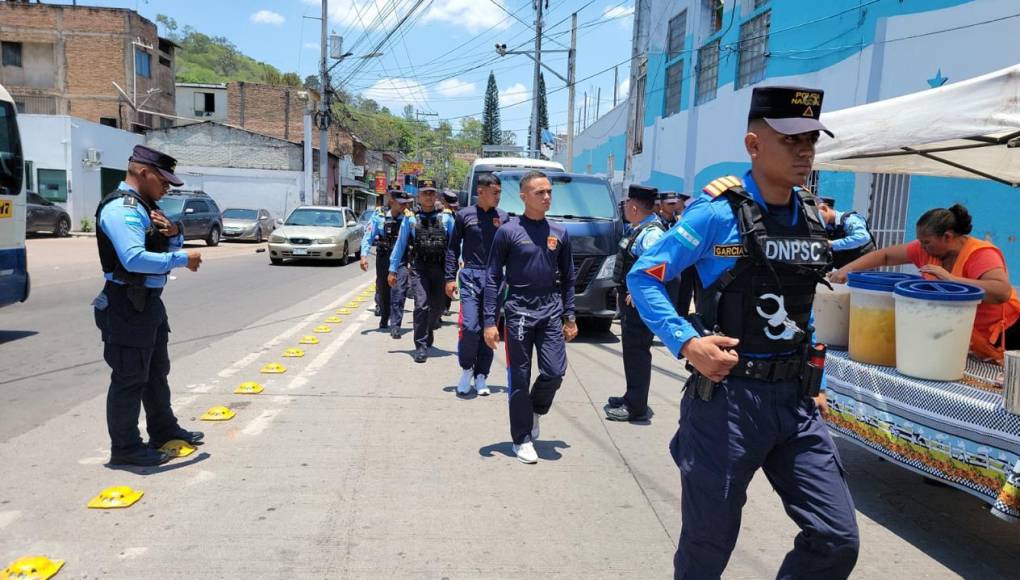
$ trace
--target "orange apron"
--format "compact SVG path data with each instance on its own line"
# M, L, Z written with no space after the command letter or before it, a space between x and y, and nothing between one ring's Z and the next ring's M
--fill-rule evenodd
M1004 346L1002 338L1006 330L1020 319L1020 300L1015 289L1013 289L1010 298L1004 303L1000 305L990 305L980 304L979 308L986 306L1002 307L1002 315L995 323L985 328L980 327L976 324L972 331L969 351L980 358L994 360L1002 363L1004 356ZM990 248L997 252L1005 264L1005 260L1001 251L992 243L969 236L955 262L951 275L962 278L965 265L974 252L981 249ZM942 260L934 257L929 257L928 265L942 266ZM933 276L925 274L926 279L937 279Z

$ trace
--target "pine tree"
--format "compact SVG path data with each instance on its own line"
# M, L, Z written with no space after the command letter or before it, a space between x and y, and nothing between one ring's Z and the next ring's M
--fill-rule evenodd
M498 91L494 74L490 71L485 97L482 131L482 145L502 144L502 133L500 123L499 98Z

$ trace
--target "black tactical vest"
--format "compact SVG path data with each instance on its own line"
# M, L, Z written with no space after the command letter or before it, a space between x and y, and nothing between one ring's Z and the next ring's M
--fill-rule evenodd
M740 339L739 352L765 355L795 352L805 341L810 340L812 332L809 323L816 285L825 281L824 275L831 267L832 259L825 232L814 198L794 192L794 203L798 203L799 218L794 226L781 224L764 211L741 186L726 188L721 195L731 206L738 223L742 241L740 245L725 249L728 256L739 256L736 265L722 275L713 285L698 292L698 311L709 329L716 328L725 335Z
M833 266L838 269L867 254L876 250L876 245L874 241L874 237L871 233L870 228L867 228L870 241L862 247L841 251L833 252ZM850 215L857 215L856 212L847 212L842 215L839 221L832 230L827 230L827 236L829 240L838 240L846 237L846 221Z
M613 282L619 286L626 286L626 277L633 266L637 259L632 250L642 232L650 228L655 228L663 231L667 231L664 225L658 218L648 223L643 224L634 229L630 235L622 239L618 247L613 272Z
M101 213L105 206L116 199L123 198L126 207L139 206L149 215L154 208L133 191L117 190L107 195L100 203L95 214L98 251L103 273L113 273L113 279L130 286L144 286L145 276L154 274L142 274L129 272L120 261L113 243L99 225ZM169 238L160 233L151 222L145 233L144 243L146 252L159 253L169 253Z
M383 230L377 238L376 244L378 253L388 255L392 250L399 236L399 232L403 217L403 213L399 214L395 218L391 212L386 212L384 221Z
M447 247L447 235L440 212L430 214L419 213L415 225L415 260L426 263L445 263L445 259Z

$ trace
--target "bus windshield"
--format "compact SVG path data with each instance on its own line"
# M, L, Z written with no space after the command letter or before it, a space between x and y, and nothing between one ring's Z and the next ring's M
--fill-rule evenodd
M604 179L589 176L567 175L560 176L554 175L552 179L553 190L550 210L547 215L553 218L580 219L606 219L611 220L616 218L616 209L612 192ZM520 195L520 179L524 174L500 174L502 190L500 208L517 215L523 214L524 208Z
M23 159L13 103L0 101L0 195L15 196L20 195L23 170Z

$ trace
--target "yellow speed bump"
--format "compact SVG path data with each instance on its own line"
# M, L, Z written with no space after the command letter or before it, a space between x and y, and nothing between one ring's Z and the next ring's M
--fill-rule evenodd
M337 324L342 323L342 318L338 316L334 315L328 317L323 321L326 323L333 324Z
M277 363L268 363L261 368L260 371L263 374L281 374L286 372L286 367L281 364Z
M207 421L226 421L231 419L236 415L233 411L226 407L222 406L216 406L207 410L200 418L200 420Z
M337 309L336 314L341 315L349 315L353 312L351 308L344 307L346 308Z
M264 387L258 383L254 382L244 382L235 389L234 394L253 395L263 393Z
M359 307L360 303L352 301L344 305L344 308L349 309L355 309Z
M41 580L45 580L52 577L61 569L65 562L64 560L51 560L45 556L25 556L15 561L0 573L0 579L5 580L10 579Z
M170 456L176 458L189 456L198 449L196 447L182 440L175 439L167 442L159 450L166 453Z
M285 350L282 356L288 358L297 358L304 357L305 353L302 349L296 348L289 348Z
M300 339L299 344L306 345L312 345L319 344L319 339L312 335L306 335Z
M88 502L87 507L93 509L105 509L126 508L135 504L142 497L143 492L139 490L135 490L127 486L114 486L105 489L98 495Z
M319 333L329 333L332 331L332 327L327 325L321 325L314 328L314 332Z
M374 293L374 291L363 291L359 296L366 298L373 297Z

